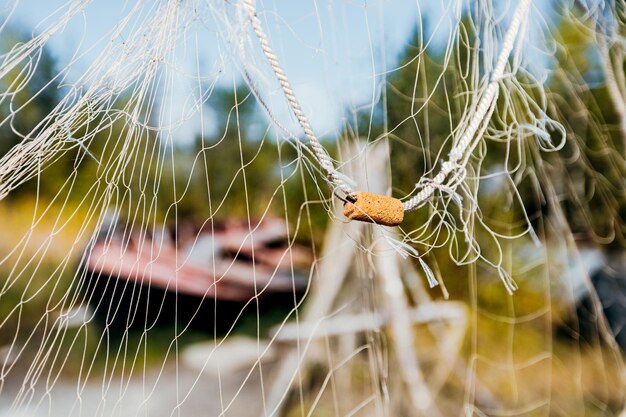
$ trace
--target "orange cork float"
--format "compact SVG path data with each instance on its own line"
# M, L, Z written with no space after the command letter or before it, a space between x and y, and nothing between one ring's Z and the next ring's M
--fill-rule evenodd
M344 202L344 214L348 219L378 224L388 226L397 226L403 221L404 213L403 205L401 201L392 197L364 192L356 192L356 202Z

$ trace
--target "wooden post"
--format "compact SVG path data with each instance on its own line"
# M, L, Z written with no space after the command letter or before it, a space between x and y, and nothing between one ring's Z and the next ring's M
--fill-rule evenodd
M407 299L402 276L409 272L407 279L420 279L411 262L400 257L388 240L396 237L395 229L358 222L345 222L335 221L330 225L324 244L324 252L316 269L314 287L299 323L288 323L275 331L274 342L293 343L278 364L266 405L268 416L279 416L292 384L299 374L309 363L311 346L323 337L348 335L353 338L356 333L386 327L392 339L392 351L400 365L397 369L411 400L410 402L421 415L440 416L429 387L424 379L418 361L419 356L415 346L414 327L416 323L429 323L440 320L456 322L456 330L448 342L442 340L446 364L435 369L434 393L438 391L452 370L462 342L467 322L465 307L457 303L433 303L422 285L416 284L412 290L418 295L420 306L416 309L411 307ZM344 314L329 318L338 302L341 289L347 284L346 279L357 255L357 246L367 244L370 236L374 238L373 261L377 283L384 300L384 306L375 314ZM349 175L358 182L361 189L384 195L390 191L390 181L388 175L388 148L382 143L365 151L354 146L348 151L348 158L351 162ZM336 215L341 218L341 207L337 207Z

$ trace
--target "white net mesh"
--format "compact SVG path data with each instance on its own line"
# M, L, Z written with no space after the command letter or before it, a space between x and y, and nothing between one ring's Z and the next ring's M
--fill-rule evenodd
M45 2L14 0L0 8L0 416L160 415L305 416L409 415L544 416L621 415L625 404L622 347L626 346L626 296L624 246L624 154L626 147L625 5L609 1L302 2L230 1ZM404 222L397 229L345 220L341 201L355 189L400 197L406 210Z

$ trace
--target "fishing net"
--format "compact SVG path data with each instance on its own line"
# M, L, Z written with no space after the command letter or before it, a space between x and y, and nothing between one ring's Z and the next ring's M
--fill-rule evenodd
M621 416L624 405L623 348L626 344L625 173L626 132L626 5L612 1L338 1L282 2L243 0L106 2L10 0L0 11L0 416L208 415L213 416L513 416ZM358 191L396 198L403 222L397 227L348 219L343 214L344 204L359 204Z

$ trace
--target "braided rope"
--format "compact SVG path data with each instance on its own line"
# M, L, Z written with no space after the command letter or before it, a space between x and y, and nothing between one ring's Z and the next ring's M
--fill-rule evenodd
M422 206L426 200L430 198L435 191L445 186L444 182L450 173L458 169L465 170L467 160L462 164L457 164L467 153L472 151L481 139L483 135L476 135L477 130L484 121L490 118L493 111L493 105L497 99L499 87L499 82L502 78L506 64L509 58L522 22L531 4L531 0L521 0L516 10L512 21L506 33L501 51L489 83L476 108L475 113L468 124L467 128L449 154L449 159L443 163L441 171L430 181L423 186L419 193L403 204L404 210L409 211L414 210Z
M318 162L326 173L329 181L334 187L340 189L349 200L356 200L356 192L349 187L336 170L331 158L313 131L307 118L302 110L285 73L280 65L276 56L268 42L267 37L262 27L261 22L257 14L254 0L244 0L243 3L248 12L253 29L257 37L266 58L271 66L291 109L298 121L310 143L311 147Z

